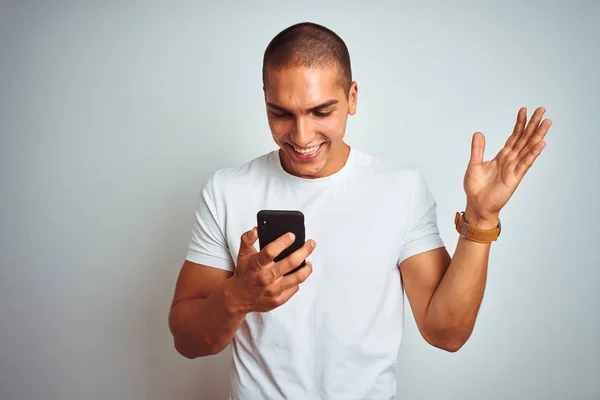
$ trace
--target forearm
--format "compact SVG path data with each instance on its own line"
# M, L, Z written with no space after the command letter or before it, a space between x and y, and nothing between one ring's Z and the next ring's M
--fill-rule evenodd
M479 243L460 237L450 264L432 297L426 315L426 323L427 329L432 339L446 348L457 350L466 342L473 330L477 316L483 297L486 283L488 263L491 243ZM492 221L478 222L477 226L483 229L489 229L497 226L497 222Z
M193 358L216 354L223 350L232 340L235 334L245 319L246 315L235 303L231 294L231 279L230 278L214 290L210 296L204 299L191 299L183 300L172 307L169 319L169 325L174 338L175 347L179 353L188 358Z

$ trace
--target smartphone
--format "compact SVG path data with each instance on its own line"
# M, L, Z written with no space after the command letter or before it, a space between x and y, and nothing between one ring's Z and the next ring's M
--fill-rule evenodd
M305 234L304 215L301 211L293 210L262 210L257 213L257 224L259 240L259 245L261 250L270 243L287 233L292 232L295 236L294 242L274 259L275 262L280 261L302 247L305 243ZM306 259L300 265L284 275L290 275L306 265Z

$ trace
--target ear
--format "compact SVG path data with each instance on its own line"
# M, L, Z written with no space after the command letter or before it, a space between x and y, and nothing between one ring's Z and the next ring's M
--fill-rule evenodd
M350 88L348 96L348 111L349 115L353 115L357 112L356 111L358 96L358 89L357 82L353 81Z

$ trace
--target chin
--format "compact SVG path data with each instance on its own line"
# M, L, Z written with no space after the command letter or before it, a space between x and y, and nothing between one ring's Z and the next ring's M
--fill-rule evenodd
M284 142L279 142L278 144L282 151L289 167L293 170L293 174L296 175L308 178L319 178L323 173L323 172L331 161L332 151L330 142L324 142L313 159L302 159L296 155L291 145Z
M301 176L317 178L322 172L327 163L320 162L313 164L298 164L294 163L292 166L295 172Z

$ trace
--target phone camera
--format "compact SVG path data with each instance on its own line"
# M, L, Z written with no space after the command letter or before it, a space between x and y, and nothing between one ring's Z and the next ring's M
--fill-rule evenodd
M267 230L270 228L271 222L269 217L268 216L264 216L261 221L261 229L263 230Z

